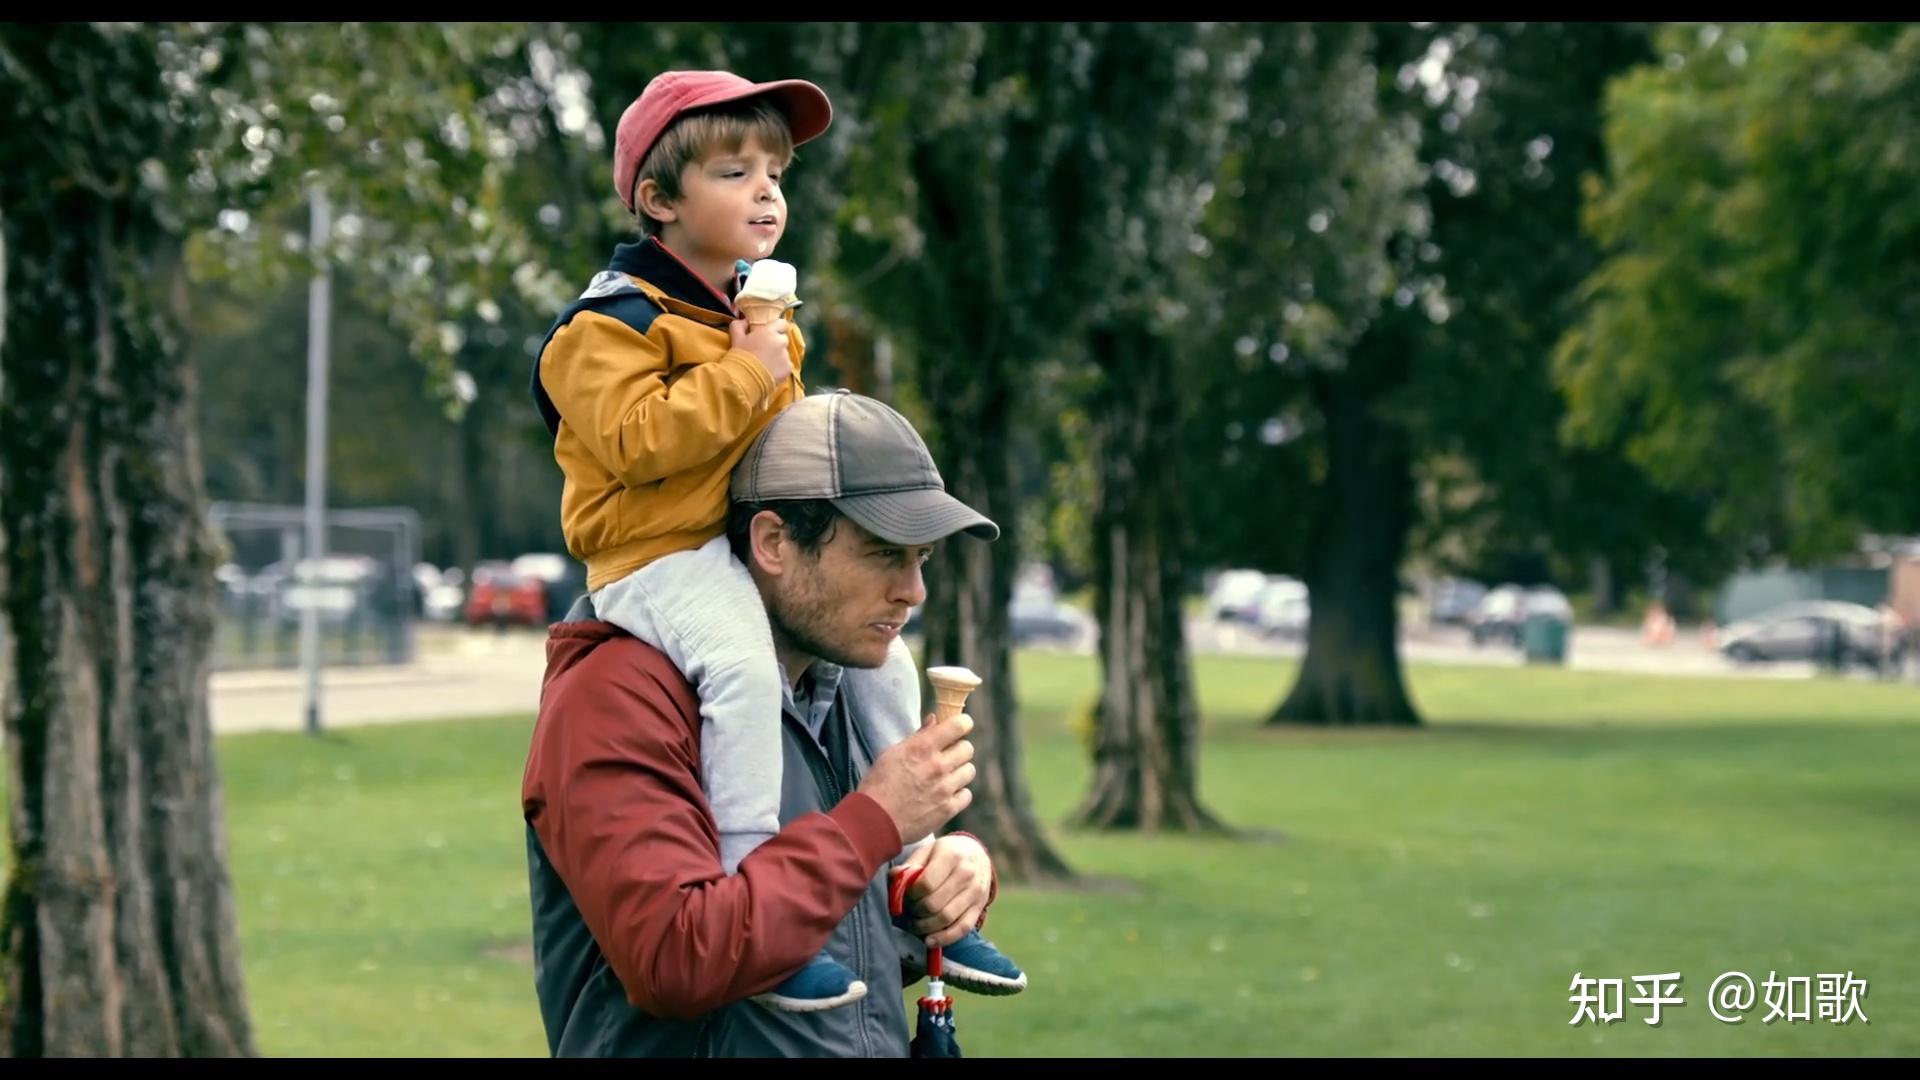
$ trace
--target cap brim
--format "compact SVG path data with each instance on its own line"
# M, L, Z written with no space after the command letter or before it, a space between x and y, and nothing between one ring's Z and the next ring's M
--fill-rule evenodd
M929 544L961 532L985 540L997 540L1000 530L995 523L945 492L929 488L846 497L831 500L837 508L869 532L891 543L910 545Z
M776 98L781 102L788 117L793 143L797 146L818 137L831 125L832 113L830 101L821 88L805 80L791 79L760 83L731 100L741 100L764 95Z

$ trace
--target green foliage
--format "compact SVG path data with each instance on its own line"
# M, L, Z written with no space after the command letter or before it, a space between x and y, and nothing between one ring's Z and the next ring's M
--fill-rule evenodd
M250 280L269 290L321 263L352 268L367 300L401 329L455 414L468 399L454 392L457 355L469 341L515 319L521 309L552 310L574 285L552 262L570 246L557 228L565 220L551 190L555 169L564 173L569 149L555 127L584 123L584 102L557 58L558 43L542 25L470 23L278 24L195 30L169 27L158 31L176 41L166 78L177 114L196 118L193 168L165 181L189 194L177 226L192 237L191 264L199 277ZM324 251L309 252L306 206L321 191L332 205L332 229Z
M1305 395L1308 372L1344 369L1350 349L1405 280L1410 268L1405 240L1423 237L1431 220L1420 186L1418 127L1380 94L1376 31L1354 24L1271 23L1238 28L1253 46L1219 186L1201 233L1210 255L1210 285L1219 316L1192 371L1195 418L1184 434L1193 482L1187 486L1194 556L1203 565L1241 565L1299 573L1305 560L1308 512L1327 473L1321 418Z
M1625 452L1671 491L1713 495L1712 532L1721 543L1743 555L1812 557L1852 548L1860 531L1920 530L1920 497L1911 481L1911 462L1920 459L1920 366L1913 361L1913 328L1920 291L1920 158L1913 149L1920 122L1920 27L1894 25L1669 26L1659 38L1664 62L1620 79L1607 101L1608 176L1592 185L1588 226L1609 256L1587 281L1585 315L1559 345L1559 375L1570 404L1568 434L1588 446L1623 441Z

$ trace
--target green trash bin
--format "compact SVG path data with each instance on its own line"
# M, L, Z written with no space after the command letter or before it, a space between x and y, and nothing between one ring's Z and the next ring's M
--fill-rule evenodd
M1522 624L1522 646L1524 658L1527 663L1547 663L1562 664L1566 662L1570 625L1563 619L1553 615L1535 614L1527 617Z

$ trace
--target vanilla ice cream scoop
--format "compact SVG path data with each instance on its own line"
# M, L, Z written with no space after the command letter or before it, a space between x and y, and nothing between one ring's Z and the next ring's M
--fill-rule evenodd
M746 281L738 293L738 300L757 299L791 305L799 303L795 295L797 279L796 269L791 264L771 259L761 259L753 264Z

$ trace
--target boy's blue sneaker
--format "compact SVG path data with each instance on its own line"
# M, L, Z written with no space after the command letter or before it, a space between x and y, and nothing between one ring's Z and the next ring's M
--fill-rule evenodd
M831 958L823 951L815 956L808 964L769 991L753 997L754 1001L773 1009L790 1012L811 1012L834 1008L860 1000L867 992L867 987L851 970Z
M983 995L1000 996L1018 994L1027 988L1027 977L1021 969L978 931L974 930L942 951L942 980L948 986ZM896 917L894 927L895 937L900 946L903 968L918 975L926 975L928 950L923 937L912 931L910 918Z

